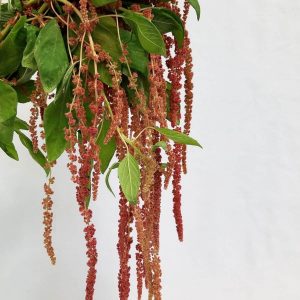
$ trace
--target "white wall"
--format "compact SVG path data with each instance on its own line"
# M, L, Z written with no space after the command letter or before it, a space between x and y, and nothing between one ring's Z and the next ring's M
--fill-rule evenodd
M195 22L195 14L191 14L190 29L195 60L195 105L192 135L198 138L205 148L203 152L193 148L189 152L189 173L184 179L184 197L185 241L182 245L177 242L171 211L171 198L169 192L164 195L163 204L161 253L164 275L164 300L200 299L215 300L300 300L300 294L300 120L300 2L296 0L232 0L226 1L202 0L202 15L200 23ZM65 167L66 159L61 160L55 171L57 179L55 198L54 242L58 258L56 267L51 266L42 246L42 215L41 206L43 174L39 166L34 165L26 152L20 151L20 162L14 162L1 153L0 186L0 299L15 300L84 300L85 270L84 240L81 233L82 225L74 198L74 192ZM117 300L117 276L118 260L116 250L117 201L108 193L102 183L101 199L94 205L100 253L100 262L95 299ZM130 300L136 300L134 290Z

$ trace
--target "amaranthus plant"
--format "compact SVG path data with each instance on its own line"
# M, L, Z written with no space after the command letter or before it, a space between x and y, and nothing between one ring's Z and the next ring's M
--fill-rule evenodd
M120 261L118 279L119 299L126 300L130 296L130 271L129 263L131 251L135 251L138 299L141 299L143 287L147 289L149 299L161 300L161 271L159 251L159 228L161 208L161 192L171 181L173 193L173 211L179 240L183 241L183 227L181 209L181 172L186 173L186 145L202 146L190 136L193 94L192 56L186 23L190 5L194 8L199 19L200 9L197 0L185 0L181 9L176 0L124 0L82 0L78 1L60 0L12 0L0 6L0 147L11 158L18 160L18 155L13 143L13 135L17 136L36 162L40 164L46 173L45 194L43 201L44 246L53 265L57 261L52 241L53 203L53 184L55 180L52 169L59 157L66 151L69 161L67 166L76 189L76 198L80 213L83 218L87 260L86 300L93 299L98 257L91 199L96 201L101 174L106 174L105 181L109 190L113 193L109 183L109 175L116 168L120 184L119 201L119 217L117 249ZM30 101L30 119L26 122L17 117L17 106ZM134 245L132 233L135 227L137 238Z

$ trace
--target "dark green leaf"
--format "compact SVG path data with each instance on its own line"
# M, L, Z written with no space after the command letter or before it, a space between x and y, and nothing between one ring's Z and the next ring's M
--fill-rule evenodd
M44 169L47 175L49 174L49 170L50 169L46 168L47 161L45 157L41 151L39 149L37 153L36 154L33 150L33 147L32 142L28 137L21 132L19 131L17 131L17 133L22 144L28 149L29 153L34 160Z
M21 66L14 75L17 75L13 77L15 77L18 78L17 83L17 85L21 85L26 83L30 81L32 78L32 77L36 72L36 70L28 69L30 68L25 68Z
M168 138L179 144L183 144L190 145L198 146L202 148L202 146L194 139L183 133L173 130L167 128L163 128L155 127L156 132L157 131Z
M104 83L111 87L112 87L112 76L110 73L108 68L105 63L101 62L97 64L97 69L100 76L100 80ZM89 72L93 74L94 74L94 64L95 63L91 62L89 64Z
M7 144L8 145L2 144L0 141L0 147L9 157L13 158L13 159L18 161L19 159L18 154L13 143Z
M14 86L15 91L17 92L18 102L21 103L26 103L30 101L30 96L35 88L35 85L33 80L30 80L25 83Z
M1 144L6 145L9 149L12 143L14 128L14 124L17 111L17 95L14 89L9 85L0 80L0 140Z
M138 163L133 156L129 153L128 152L124 159L120 162L118 169L118 175L121 187L122 190L126 198L129 202L131 204L136 204L137 202L140 185L140 171Z
M15 131L22 130L29 130L29 126L26 122L21 119L20 120L17 116L14 121L14 129Z
M64 129L68 124L65 114L68 110L66 104L72 100L72 96L70 84L66 83L64 87L63 84L59 86L55 100L46 108L44 118L44 125L48 160L51 161L58 159L65 149L67 144L65 137Z
M22 4L20 0L9 0L9 3L11 7L11 9L15 10L22 11Z
M188 0L188 1L195 10L197 15L197 19L199 20L200 18L201 10L198 0Z
M116 0L92 0L92 4L93 3L95 7L99 7L112 3L116 2Z
M12 141L13 140L14 126L15 116L1 123L0 121L0 142L4 144L9 145Z
M37 36L39 29L36 27L32 25L27 25L25 26L27 33L27 37L26 39L27 43L23 53L22 64L23 67L29 68L33 70L36 70L37 67L36 62L34 56L34 49Z
M8 4L6 3L1 5L0 6L0 30L7 22L7 21L15 15L14 11L10 10L8 10Z
M116 142L114 137L111 138L107 144L104 144L104 140L108 130L110 126L110 122L109 121L105 119L102 124L98 138L96 143L99 145L100 149L99 155L101 163L101 172L104 173L109 165L110 162L116 150Z
M165 150L166 152L167 148L167 145L165 141L160 141L158 142L154 145L152 147L152 151L154 151L158 148L160 147L161 148Z
M112 194L113 194L114 197L115 195L110 185L109 181L109 177L112 170L119 167L119 162L118 162L116 163L115 163L109 168L105 178L105 182L107 187Z
M113 18L107 17L102 19L101 20L97 25L92 33L93 38L95 43L99 44L116 62L118 62L120 57L121 57L122 53L121 47L118 38L117 29L116 24Z
M53 91L58 85L64 75L69 64L68 60L68 56L66 51L64 42L61 31L55 19L54 19L49 22L46 25L40 32L36 41L34 55L38 68L40 75L42 84L45 91L49 93Z
M183 44L184 36L184 28L182 22L180 18L177 14L170 10L165 8L152 8L152 12L154 15L154 17L152 21L159 30L160 32L164 34L165 33L172 32L177 41L179 47L181 48Z
M23 53L26 43L26 32L24 28L24 25L26 21L26 17L22 16L12 29L5 39L0 44L0 76L4 77L11 74L17 70L20 64L22 59Z
M120 29L120 36L122 41L126 46L127 51L128 49L128 53L129 63L131 68L142 73L143 75L148 76L148 65L149 61L148 58L148 54L143 48L137 38L136 35L128 31Z
M131 26L138 38L140 43L145 50L150 53L158 54L166 56L166 50L164 41L161 34L155 25L149 20L142 15L129 10L126 10L123 14L126 23Z
M16 160L19 160L18 154L13 143L5 144L4 144L0 142L0 148L10 157Z
M11 118L16 116L17 110L17 95L15 90L8 84L7 84L0 80L0 123L1 123Z

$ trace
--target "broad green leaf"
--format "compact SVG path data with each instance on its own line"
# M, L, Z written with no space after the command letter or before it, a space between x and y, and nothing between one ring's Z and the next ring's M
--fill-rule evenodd
M200 18L201 10L200 5L198 1L199 0L188 0L188 1L194 9L196 12L198 21Z
M22 16L14 26L10 32L2 42L0 42L0 77L4 77L13 73L17 70L20 64L22 59L23 53L26 43L26 32L24 28L24 25L26 21L26 17Z
M202 147L196 140L183 133L173 130L166 128L164 128L154 127L154 129L163 135L177 143L180 144L192 145Z
M13 140L14 126L15 116L3 122L0 122L0 142L4 144L9 145L12 141Z
M118 175L122 191L129 202L131 204L136 204L137 202L139 192L140 184L140 176L141 176L139 167L138 163L133 156L129 153L128 152L124 159L120 162L118 169Z
M13 143L5 144L4 144L0 142L0 148L10 157L18 161L19 159L18 154Z
M37 36L39 29L36 27L32 25L26 25L25 27L27 32L27 36L26 41L27 43L23 53L22 64L23 67L29 68L35 70L36 70L37 67L36 62L34 56L34 49Z
M110 185L109 181L109 177L112 170L118 168L119 166L119 162L118 162L116 163L115 163L109 168L105 178L105 182L107 187L109 190L113 195L115 198L115 195Z
M49 170L50 169L46 168L47 160L43 154L39 149L37 153L36 154L33 150L33 147L32 142L26 135L19 131L17 131L17 133L22 144L28 149L29 153L34 160L44 169L47 175L49 174Z
M17 84L19 85L14 86L14 88L17 94L19 104L20 103L26 103L30 101L30 97L35 88L34 80L30 80L22 84Z
M152 151L154 152L157 148L161 148L165 150L166 152L167 148L167 143L164 141L160 141L158 142L152 146Z
M109 17L105 17L107 18L102 18L95 28L92 34L94 42L100 45L103 49L105 51L112 57L112 59L118 62L120 57L121 57L122 53L121 47L118 38L117 29L116 24L113 18Z
M1 144L5 145L11 148L10 146L12 142L14 129L14 124L17 111L17 95L14 89L9 85L0 80L0 140Z
M72 96L70 84L66 83L64 87L63 84L59 86L55 100L46 108L44 118L45 140L46 140L47 156L49 161L53 161L59 158L64 151L66 147L67 143L65 137L64 129L68 124L65 114L68 110L66 104L72 100Z
M154 17L152 21L162 34L170 32L172 32L172 33L176 39L179 47L181 48L183 44L184 36L184 28L182 22L180 18L177 14L170 10L165 8L152 8L152 12L154 15Z
M122 41L125 45L128 52L129 63L131 68L142 73L143 75L148 76L148 65L149 61L148 58L148 54L143 48L137 38L135 34L126 30L120 29L120 36Z
M108 167L113 156L116 150L116 142L114 137L111 138L107 144L104 144L104 140L108 130L110 126L110 121L105 119L104 120L101 127L100 128L100 132L96 143L99 145L100 149L99 155L101 163L101 172L104 173Z
M95 7L99 7L112 3L116 2L116 0L92 0L92 4L93 3Z
M16 117L14 121L14 129L15 131L22 130L29 130L29 125L23 120L17 117Z
M44 90L48 93L52 92L56 88L63 77L69 65L67 52L66 51L64 42L60 28L58 25L57 21L54 19L49 22L46 25L40 32L37 39L35 44L34 55L38 68Z
M0 123L4 122L9 119L16 116L17 110L17 94L15 90L8 84L7 84L0 80Z
M164 41L161 34L155 25L149 20L142 15L129 10L126 10L123 14L125 21L134 31L138 38L141 45L147 52L155 54L166 55L166 50Z

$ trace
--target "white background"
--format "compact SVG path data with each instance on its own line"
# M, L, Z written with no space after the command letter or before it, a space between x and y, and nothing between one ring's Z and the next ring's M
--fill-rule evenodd
M183 182L183 211L185 223L185 241L181 244L177 242L172 214L170 193L164 193L161 238L161 254L163 269L163 299L168 300L300 300L300 128L300 2L296 0L232 0L226 1L202 0L202 17L198 24L192 11L189 25L195 60L195 105L192 134L204 145L204 150L189 149L189 172ZM84 240L82 233L83 226L74 197L74 191L65 167L66 159L61 159L55 171L57 182L55 186L54 227L54 243L58 258L56 267L51 267L42 245L42 213L41 206L43 174L39 166L35 165L27 153L17 144L21 162L12 161L1 152L0 188L0 299L13 300L84 300L85 277L86 273ZM118 300L117 289L118 256L115 247L117 235L117 200L110 196L102 183L101 196L94 205L100 254L100 260L95 299L108 300ZM130 300L136 300L134 285Z

